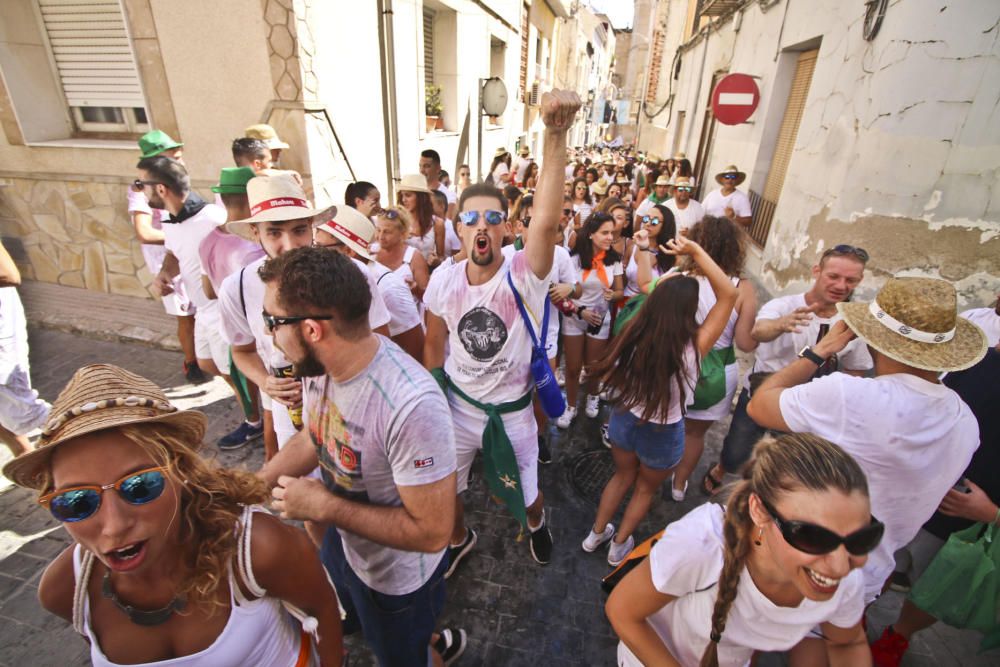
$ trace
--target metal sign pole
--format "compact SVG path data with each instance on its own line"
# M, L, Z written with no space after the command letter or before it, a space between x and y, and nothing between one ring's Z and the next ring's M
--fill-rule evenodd
M484 81L481 77L478 81L478 95L476 111L477 121L477 182L483 182L482 163L482 158L483 132L482 121L483 115L482 111L483 103L483 91Z

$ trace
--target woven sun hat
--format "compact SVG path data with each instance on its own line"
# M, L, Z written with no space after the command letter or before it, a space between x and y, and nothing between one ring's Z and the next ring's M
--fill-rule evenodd
M430 194L430 189L428 188L426 178L421 174L407 174L402 176L400 183L396 188L397 191L421 192Z
M626 176L622 175L617 178L614 182L621 185L631 185L631 180Z
M503 156L508 154L508 150L504 147L500 146L502 147L497 148L494 154L494 158L502 157Z
M153 130L143 135L138 141L142 159L158 155L168 150L182 147L184 144L173 139L167 134L161 130Z
M686 153L682 152L678 152L674 155L673 159L676 161L686 159Z
M519 152L521 156L525 156L526 157L530 154L530 150L527 144L525 144L520 147Z
M229 222L226 227L231 231L246 238L249 232L249 226L258 223L297 220L311 217L313 226L330 219L336 214L336 207L331 206L323 209L315 209L311 207L302 188L290 172L278 172L271 175L263 175L250 179L246 185L248 200L250 208L250 218Z
M986 336L980 328L957 314L957 294L952 284L944 280L913 277L891 278L879 291L872 303L854 302L840 302L837 307L847 325L871 347L895 360L918 369L933 371L956 371L971 367L984 357L988 347Z
M592 193L596 195L603 196L607 195L609 184L603 177L597 181L594 182L591 186Z
M736 174L735 185L737 186L743 183L746 177L746 174L738 169L735 165L729 165L715 175L715 181L721 185L725 185L725 181L724 176L728 174Z
M244 136L248 138L257 139L262 141L267 145L269 149L286 149L290 146L281 140L273 127L267 124L257 124L245 128Z
M646 162L653 163L658 163L661 159L659 155L651 152L645 156Z
M670 180L670 185L675 187L682 186L689 187L693 187L693 182L691 178L683 176L679 176L674 179Z
M192 448L199 449L206 429L207 419L202 413L191 410L180 410L171 404L161 388L149 380L113 365L105 364L86 365L77 370L54 403L35 449L8 462L3 469L4 476L21 486L40 490L45 483L45 473L49 467L53 450L61 444L83 435L127 425L159 422L170 424L182 430Z
M348 206L338 207L333 219L319 225L316 229L324 231L334 236L349 247L359 255L367 259L372 259L369 247L375 232L375 226L371 220L355 209Z
M669 176L665 174L661 174L657 179L655 183L654 182L654 187L659 186L668 186L673 185Z

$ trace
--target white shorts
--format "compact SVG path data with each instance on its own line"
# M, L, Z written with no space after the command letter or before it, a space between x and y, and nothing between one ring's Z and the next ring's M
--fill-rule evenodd
M696 410L690 409L686 412L685 418L704 421L716 421L726 416L732 411L733 405L733 399L736 392L738 381L738 364L728 364L725 369L726 375L726 394L719 402L702 410Z
M172 285L174 290L172 293L162 297L161 299L164 309L167 314L180 317L183 316L190 316L195 314L195 308L187 296L182 283L178 277L173 281Z
M222 374L229 374L229 346L222 333L221 324L221 315L218 301L214 299L197 311L195 323L195 336L196 358L201 359L211 359Z
M568 336L581 336L586 334L589 337L599 340L606 340L610 337L611 321L610 313L606 313L600 330L597 334L586 332L590 325L586 321L576 316L568 316L563 318L563 335Z
M538 498L538 453L537 430L532 405L519 411L502 415L506 432L512 444L518 465L525 505L530 506ZM470 470L476 453L482 449L482 438L487 420L486 414L470 405L462 399L449 392L449 399L454 427L456 445L457 489L460 494L467 489Z

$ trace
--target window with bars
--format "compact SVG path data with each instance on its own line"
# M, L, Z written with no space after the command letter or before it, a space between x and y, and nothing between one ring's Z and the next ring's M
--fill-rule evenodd
M120 0L38 0L38 6L56 73L76 128L84 132L116 132L139 133L149 129L144 96Z

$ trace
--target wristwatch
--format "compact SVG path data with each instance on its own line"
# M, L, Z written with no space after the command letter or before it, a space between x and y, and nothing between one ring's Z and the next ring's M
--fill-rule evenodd
M818 366L822 366L826 360L814 352L811 347L807 345L800 350L797 356L808 360L812 362Z

